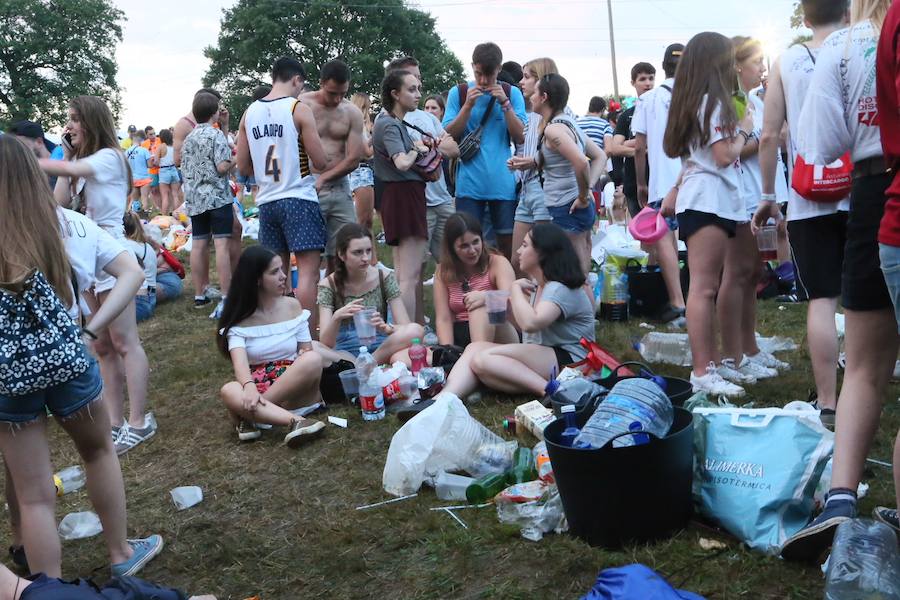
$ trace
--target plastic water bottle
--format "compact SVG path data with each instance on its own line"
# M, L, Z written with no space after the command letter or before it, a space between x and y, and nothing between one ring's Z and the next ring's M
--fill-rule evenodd
M575 440L581 431L576 424L576 407L573 405L566 405L561 408L562 418L564 419L566 427L565 428L561 435L560 444L564 446L571 447L574 445Z
M657 384L647 379L639 378L629 378L620 381L615 385L587 422L575 440L574 446L581 448L601 448L618 435L630 431L642 431L660 438L667 434L674 420L674 410L670 400ZM613 447L631 446L640 442L642 436L626 435L613 440ZM633 426L636 421L640 428Z
M57 496L59 497L82 488L85 484L85 474L83 470L80 466L76 465L65 468L53 476Z
M425 333L422 341L425 346L434 346L439 344L439 339L437 335L432 328L427 324L424 329Z
M545 392L555 404L564 406L571 405L579 409L583 407L598 395L605 391L603 387L596 383L583 378L576 378L563 381L562 382L555 379L550 379L545 387Z
M373 372L375 371L377 364L373 356L368 352L368 348L362 345L359 349L359 353L357 358L355 361L355 365L357 376L361 385L369 380Z
M359 401L362 413L363 419L367 421L379 420L384 418L386 413L384 398L381 392L381 388L375 383L374 377L364 381L360 381L359 394Z
M420 370L428 367L427 362L427 351L426 346L422 345L419 338L414 338L408 351L411 362L411 371L413 375L417 375Z
M680 366L690 366L692 357L688 338L686 334L655 332L648 332L635 347L647 362L672 364Z
M603 293L600 307L600 315L602 319L610 321L626 321L628 317L628 290L627 275L621 273L615 264L606 264L603 268Z
M839 524L835 535L826 575L825 600L860 600L873 598L900 600L900 560L895 533L887 525L867 519L855 519Z

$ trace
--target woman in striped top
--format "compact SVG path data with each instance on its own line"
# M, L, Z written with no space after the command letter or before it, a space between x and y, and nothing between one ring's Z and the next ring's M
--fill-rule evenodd
M434 295L437 334L441 344L453 344L464 347L474 340L501 343L514 343L519 341L518 332L509 322L498 325L490 325L485 305L485 292L491 290L509 290L515 279L511 264L506 258L483 244L482 228L478 220L463 212L458 212L447 219L442 245L442 258L435 274Z

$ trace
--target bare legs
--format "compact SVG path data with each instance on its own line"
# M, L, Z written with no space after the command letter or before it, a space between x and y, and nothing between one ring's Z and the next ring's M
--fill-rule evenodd
M680 272L678 261L677 243L674 231L670 231L654 245L642 245L643 249L651 253L651 259L655 259L660 268L663 279L666 286L670 304L677 308L685 308L685 300L681 285Z
M462 398L476 390L479 381L491 389L507 393L526 393L536 395L542 395L552 368L557 366L555 353L550 348L533 344L507 344L501 345L484 342L473 342L467 348L450 373L445 389Z
M230 247L232 242L230 237L213 238L216 253L216 267L219 280L219 284L223 294L227 295L230 286L233 269L234 266L231 261Z
M720 356L717 348L715 332L716 296L719 291L720 279L725 257L728 240L726 232L717 226L705 226L694 233L688 240L688 257L691 276L691 283L688 297L686 319L693 359L693 373L698 376L704 376L709 362L720 363Z
M513 344L519 341L517 333L514 327L508 322L501 325L493 325L490 323L486 307L483 306L468 312L469 318L469 326L470 338L472 342L491 342L499 344Z
M309 327L313 338L317 337L318 311L316 307L316 297L317 283L319 279L319 271L320 255L318 251L294 252L298 271L298 283L296 291L297 298L300 302L302 307L310 311ZM283 264L289 283L291 279L289 254L285 253L282 256Z
M817 403L820 408L835 409L837 402L837 363L839 355L839 348L835 320L838 298L817 298L809 301L807 311L807 338L812 367L817 393Z
M401 239L398 246L393 248L393 255L395 271L404 304L408 314L414 317L417 313L417 305L423 301L416 295L417 285L421 278L422 259L427 243L426 239L411 237Z
M195 295L202 295L209 283L209 251L209 239L201 239L194 237L190 254L191 277Z
M589 273L591 257L591 232L589 231L577 233L566 232L567 237L572 241L575 250L578 255L581 265L582 272L586 274Z
M756 308L755 286L760 264L760 259L755 238L750 230L749 223L737 226L736 236L728 241L726 249L724 270L716 304L722 343L722 357L734 359L736 364L740 364L744 354L755 355L757 352L755 340L755 326ZM748 349L745 345L752 339L752 347Z
M424 329L419 323L407 323L409 324L395 326L395 330L378 348L373 354L378 364L392 363L398 360L409 363L408 354L404 352L412 345L412 340L416 338L421 339L424 335Z

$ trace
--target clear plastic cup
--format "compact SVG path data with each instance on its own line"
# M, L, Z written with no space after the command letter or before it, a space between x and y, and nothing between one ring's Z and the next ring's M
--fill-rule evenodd
M768 225L760 228L757 234L757 241L760 254L763 261L773 260L777 259L777 227L773 225Z
M97 514L90 511L71 513L67 514L59 524L58 531L61 537L66 540L70 540L81 539L91 537L101 533L103 529Z
M359 311L353 315L353 320L360 345L366 346L370 346L374 344L376 340L376 330L371 321L376 310L371 308L366 308Z
M170 494L177 510L183 510L191 507L201 502L203 498L202 489L198 486L182 486L170 490Z
M357 370L355 368L339 372L339 376L344 393L348 401L352 401L354 397L358 396L359 390L359 383L357 375Z
M485 292L485 301L490 323L494 325L504 324L507 320L507 307L509 292L503 291L492 290Z

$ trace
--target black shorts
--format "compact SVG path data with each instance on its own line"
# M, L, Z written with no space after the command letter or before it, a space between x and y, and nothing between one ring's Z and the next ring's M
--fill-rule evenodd
M715 214L693 210L686 210L677 214L679 238L686 242L695 233L705 226L714 225L726 232L728 238L735 238L737 226L737 221L722 218Z
M789 241L796 274L797 294L801 300L810 300L822 298L838 298L841 294L841 272L844 261L844 253L847 235L847 213L842 211L837 213L787 222Z
M471 342L471 338L469 326L469 321L453 321L453 344L463 348L467 347Z
M842 304L844 308L859 311L879 310L892 307L892 301L881 270L877 237L886 201L886 190L894 178L891 172L854 179L851 192L850 208L847 224L847 234L842 275Z
M233 225L234 213L231 202L229 204L204 212L198 215L191 216L192 234L192 239L207 240L211 237L216 238L226 238L231 237Z
M560 371L566 366L572 364L573 362L571 354L566 350L560 347L555 346L550 348L554 351L557 361L557 365Z

